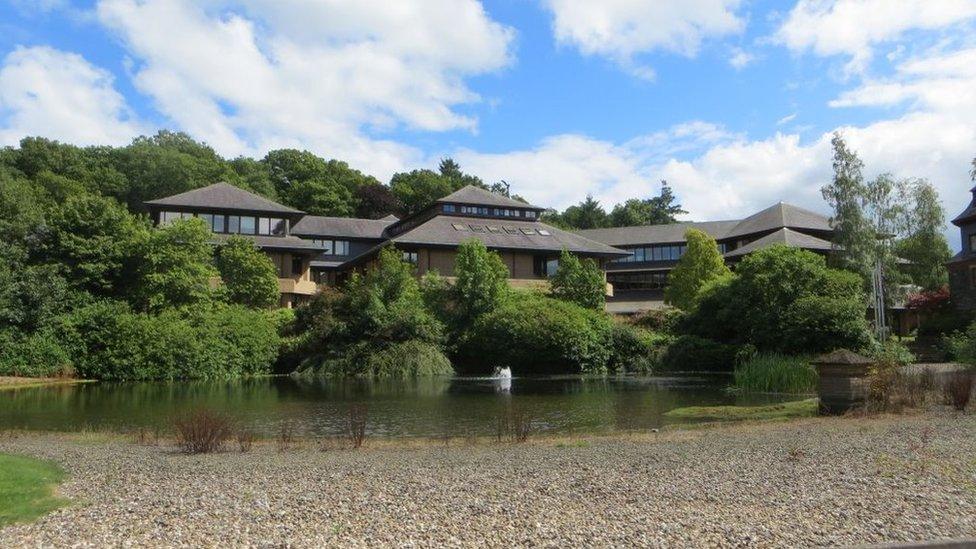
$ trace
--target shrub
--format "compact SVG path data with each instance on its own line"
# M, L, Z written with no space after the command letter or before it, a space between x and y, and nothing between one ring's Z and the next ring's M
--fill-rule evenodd
M496 366L508 366L520 374L549 373L604 373L610 360L613 322L604 312L590 310L571 303L528 292L518 292L492 312L479 318L458 341L457 364L474 371L485 372Z
M593 259L582 259L564 249L560 257L556 273L550 278L551 295L556 298L571 302L586 308L598 310L603 310L605 304L606 290L606 280L603 272Z
M735 277L720 279L701 291L697 306L683 324L683 328L696 335L728 343L751 343L761 351L814 353L841 347L860 349L868 343L869 332L864 313L864 299L861 280L856 274L827 268L823 258L811 252L781 245L775 245L750 254L738 265Z
M198 409L176 418L174 422L174 426L177 437L177 443L183 452L189 454L210 453L221 449L225 441L231 436L232 428L232 421L225 414L206 409Z
M635 325L649 330L655 332L667 334L674 334L681 321L687 315L684 311L674 308L664 308L645 311L633 317L632 321Z
M923 317L918 329L918 336L947 336L957 331L963 326L969 326L974 320L972 311L967 311L948 309L950 310L940 310Z
M374 347L366 342L347 347L341 356L323 357L314 357L303 363L298 373L304 375L349 376L388 378L405 378L427 376L451 375L455 372L450 362L438 346L417 339Z
M971 372L955 372L946 383L944 387L944 395L947 404L951 404L957 411L964 411L971 398L974 382L974 374Z
M355 404L350 407L348 419L348 429L347 433L353 448L361 448L366 437L366 428L368 416L368 411L366 405L362 404Z
M699 293L709 282L728 276L730 272L723 259L714 239L708 234L696 229L688 229L684 235L687 242L687 250L681 257L675 267L668 276L668 286L665 291L665 301L681 309L690 310L697 302Z
M816 390L817 382L817 374L814 368L810 365L808 356L792 356L770 353L763 353L754 356L736 365L734 373L734 387L746 391L786 393L808 393Z
M667 338L644 329L627 324L618 322L613 325L611 336L612 345L609 366L610 371L621 373L625 372L630 373L638 372L648 373L655 367L660 358L660 353L663 349Z
M60 337L52 330L46 329L24 337L20 337L10 333L0 335L0 375L32 377L73 377L75 372L70 353L64 346Z
M735 362L740 346L722 343L692 335L685 335L677 338L667 346L661 360L661 366L664 371L731 371L734 367Z
M279 300L279 289L278 278L275 267L268 256L260 251L252 240L239 236L233 236L217 249L216 264L223 283L223 288L229 302L252 308L267 309L277 304Z
M964 331L957 331L943 337L943 347L946 353L947 359L954 360L971 364L976 364L976 322L974 322Z
M116 380L222 378L258 374L268 372L277 355L279 340L270 317L262 311L251 311L239 306L215 306L189 312L172 310L156 315L132 312L123 302L102 301L75 311L64 320L66 336L76 357L75 364L78 374L84 378Z

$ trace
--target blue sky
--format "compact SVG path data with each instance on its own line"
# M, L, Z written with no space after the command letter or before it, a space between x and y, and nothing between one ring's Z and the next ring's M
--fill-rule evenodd
M629 197L656 194L660 179L668 179L694 220L738 217L781 200L823 211L818 189L830 176L829 134L840 130L866 162L868 175L889 171L900 177L927 177L939 188L951 218L968 202L968 165L976 150L976 0L804 0L794 1L700 0L536 0L421 0L391 4L380 0L303 2L299 0L101 0L89 2L10 0L0 6L0 144L14 144L25 135L42 135L80 144L126 144L133 136L163 128L186 131L227 156L261 156L272 147L298 147L343 160L384 180L397 171L433 165L447 154L488 181L506 179L517 192L540 204L564 207L591 193L608 207Z

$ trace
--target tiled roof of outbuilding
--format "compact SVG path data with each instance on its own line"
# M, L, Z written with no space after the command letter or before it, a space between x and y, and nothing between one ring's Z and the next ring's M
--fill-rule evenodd
M167 207L212 208L216 209L289 214L303 214L299 210L277 203L266 198L226 183L221 182L175 195L145 202L147 205Z

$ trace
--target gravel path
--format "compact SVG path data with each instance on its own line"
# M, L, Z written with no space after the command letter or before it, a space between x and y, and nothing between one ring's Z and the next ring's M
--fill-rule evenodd
M71 474L61 491L76 502L34 523L0 529L0 547L125 545L130 546L513 546L783 546L842 545L976 536L976 416L933 412L922 415L860 419L813 419L780 424L748 425L568 442L534 441L524 444L321 451L313 448L277 452L271 444L249 452L184 457L165 447L143 446L119 440L34 434L0 437L0 450L50 458L62 463Z

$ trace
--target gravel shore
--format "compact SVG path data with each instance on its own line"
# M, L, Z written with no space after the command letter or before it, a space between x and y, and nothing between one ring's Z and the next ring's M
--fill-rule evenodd
M165 446L144 446L115 438L30 434L0 436L0 451L49 458L61 463L70 474L60 491L75 503L33 523L0 529L0 546L388 546L782 546L843 545L976 537L976 416L930 412L912 416L818 419L565 441L539 440L525 444L435 445L419 448L369 447L358 450L321 451L309 442L308 447L278 452L272 444L255 446L253 452L184 456Z

